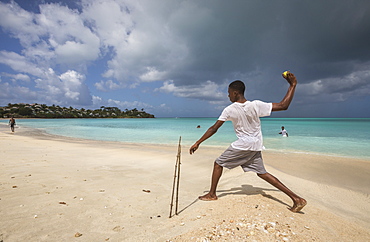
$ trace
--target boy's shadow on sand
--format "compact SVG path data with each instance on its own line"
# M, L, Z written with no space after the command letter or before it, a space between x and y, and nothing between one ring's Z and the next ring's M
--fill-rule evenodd
M276 189L261 188L259 187L254 187L251 185L241 185L241 187L232 188L228 190L218 190L217 192L222 193L218 195L219 198L222 197L229 195L261 195L265 197L273 200L289 207L290 207L288 204L273 196L265 193L267 192L264 191L280 191Z
M230 195L261 195L265 197L280 203L290 208L291 206L277 198L271 195L265 193L267 192L264 191L280 191L276 189L261 188L259 187L254 187L251 185L241 185L241 187L238 187L232 188L228 190L217 190L217 193L219 193L218 198ZM178 212L178 214L179 214L200 200L198 198ZM205 191L205 193L207 192L209 191ZM298 212L301 213L303 212Z

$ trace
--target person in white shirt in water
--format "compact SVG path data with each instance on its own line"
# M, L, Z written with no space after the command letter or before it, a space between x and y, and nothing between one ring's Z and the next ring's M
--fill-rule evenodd
M281 128L282 130L283 131L279 132L280 135L281 133L283 137L288 137L288 133L285 129L283 125Z
M293 212L299 212L307 204L306 200L294 193L275 177L266 171L263 162L261 152L263 148L261 126L260 121L260 117L269 116L271 112L278 111L287 110L293 98L297 82L296 78L293 73L289 73L284 77L290 85L284 98L278 103L268 103L260 101L249 101L244 97L245 87L243 82L238 80L231 83L228 89L228 96L232 104L226 107L221 114L216 123L209 128L198 141L193 144L189 150L191 155L198 149L200 144L215 134L225 121L232 121L238 139L230 145L228 149L215 160L211 181L211 187L208 193L198 198L205 201L217 200L216 189L224 167L231 169L240 165L245 172L250 171L256 172L258 176L283 192L293 200L293 206L289 209Z

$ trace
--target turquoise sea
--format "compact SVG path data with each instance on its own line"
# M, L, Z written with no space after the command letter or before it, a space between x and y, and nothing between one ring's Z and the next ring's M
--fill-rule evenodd
M262 127L264 139L265 149L282 152L313 153L337 156L370 159L370 118L363 118L349 119L331 118L272 118L262 118ZM188 146L192 145L218 118L157 118L153 119L32 119L16 120L21 129L22 126L40 129L48 133L57 135L87 139L139 143L145 143L177 145L180 135L182 139L182 144ZM213 137L205 141L202 145L226 147L236 139L231 122L226 122ZM278 134L284 125L289 134L288 138L282 137ZM0 122L7 122L5 119ZM197 128L198 124L202 128Z

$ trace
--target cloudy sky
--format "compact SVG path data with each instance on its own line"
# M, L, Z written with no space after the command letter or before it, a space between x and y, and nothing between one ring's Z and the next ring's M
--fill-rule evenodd
M294 100L289 111L274 113L272 117L370 117L370 0L350 0L279 0L271 1L249 0L16 0L0 0L0 106L5 106L9 103L36 103L94 109L103 106L114 106L123 109L141 108L157 117L217 117L224 106L228 105L227 86L233 80L242 79L247 85L246 97L250 100L257 99L270 102L279 102L285 94L288 86L281 74L285 69L295 73L299 82Z

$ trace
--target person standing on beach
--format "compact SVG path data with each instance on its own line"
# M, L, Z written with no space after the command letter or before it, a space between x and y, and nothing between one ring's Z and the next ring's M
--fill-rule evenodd
M291 72L282 77L290 84L287 93L280 103L268 103L257 100L253 101L249 101L244 97L245 87L243 82L238 80L231 83L228 89L228 96L232 104L225 108L216 122L204 133L202 137L191 146L189 150L191 155L198 149L200 144L215 134L225 121L232 121L238 139L230 145L228 149L215 160L212 174L210 191L206 194L198 198L205 201L217 200L216 189L224 167L231 169L240 165L245 172L250 171L256 172L258 176L289 196L293 202L293 206L289 209L293 212L298 212L307 204L306 200L300 197L293 192L275 177L266 171L263 162L261 152L263 148L261 126L260 121L260 117L269 116L271 112L287 110L293 98L297 82L296 77Z
M9 124L12 132L14 133L14 129L16 124L15 120L12 116L9 121Z
M282 134L283 137L288 137L288 132L286 131L284 126L282 126L281 129L282 129L280 133L279 131L279 134Z

